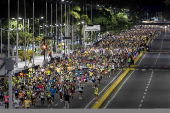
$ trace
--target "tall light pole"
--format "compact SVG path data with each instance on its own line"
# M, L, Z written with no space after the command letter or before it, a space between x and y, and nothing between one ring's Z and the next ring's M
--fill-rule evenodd
M26 5L25 0L24 1L24 26L25 38L25 69L27 69L26 62L26 22L25 24L26 20Z
M92 22L92 0L91 2L91 24ZM91 32L91 43L92 41L92 30Z
M18 66L18 40L19 36L18 31L18 26L19 12L19 0L17 0L17 7L18 5L17 10L17 30L16 37L17 35L16 40L16 58L17 68Z
M10 56L10 0L8 0L8 59ZM10 73L9 73L8 77L9 85L9 109L12 109L12 77Z
M46 27L47 25L47 0L46 1ZM47 26L46 28L46 37L47 35Z
M52 0L51 1L51 38L53 36L52 25ZM53 46L52 45L52 39L51 41L51 50L50 50L53 54L52 50Z
M35 34L34 27L35 20L34 15L34 0L33 1L33 47L32 45L33 49L33 61L32 68L34 65L34 38Z
M2 52L2 40L3 36L2 38L2 32L4 29L2 27L2 20L0 20L1 29L0 27L1 31L1 54Z
M66 29L66 23L67 25L66 18L66 2L65 4L65 38L67 36ZM65 57L66 55L66 38L65 40L65 44L64 42L65 50Z
M8 57L10 57L10 0L8 0Z
M40 19L44 19L43 15L41 18L38 18L38 22L39 30L39 39L40 37L40 29L42 26L40 26ZM39 42L39 48L40 46L40 40ZM43 26L43 27L44 27L45 26Z
M65 0L62 0L61 5L61 38L60 36L61 40L61 59L63 55L63 51L62 48L63 50L62 45L63 41L62 32L62 2Z
M58 39L57 30L57 24L58 26L57 19L57 2L56 0L56 58L57 56L57 48L58 44L57 46L58 42L57 44L58 40L57 39Z

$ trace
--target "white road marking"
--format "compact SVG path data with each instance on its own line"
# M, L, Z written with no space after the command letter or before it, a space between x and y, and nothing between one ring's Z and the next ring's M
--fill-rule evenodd
M160 55L160 53L159 53L154 66L155 66Z
M142 71L146 71L146 69L142 69Z
M114 100L112 99L115 98L115 97L119 91L125 83L131 76L134 72L136 70L133 70L133 71L125 80L121 85L119 88L110 100L110 101ZM103 109L107 109L106 108L109 104L110 102L106 104Z
M143 100L140 101L143 102Z
M53 105L55 106L59 105L57 104Z
M144 98L145 98L145 96L141 97Z
M112 79L113 80L104 87L106 88L103 88L103 90L99 92L99 95L112 83L122 71L122 70ZM84 109L88 109L87 108L95 99L94 97L86 106Z
M146 95L146 92L144 92L144 95Z
M146 55L147 53L142 57L142 58L139 63L138 65L140 65L141 62Z
M138 106L141 107L143 105L141 104Z
M148 86L145 87L148 88Z
M144 90L147 91L147 89Z

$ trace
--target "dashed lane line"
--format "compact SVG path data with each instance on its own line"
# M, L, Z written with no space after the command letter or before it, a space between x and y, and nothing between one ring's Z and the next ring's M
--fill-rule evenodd
M108 102L104 107L103 109L107 109L105 108L109 105L110 101L112 101L115 97L119 91L126 82L131 76L134 72L136 70L133 70L131 74L124 80L126 81L123 81L123 82L119 88L110 100L109 102L108 100Z
M143 96L141 101L139 105L139 109L140 107L141 109L142 103L144 100L146 93L147 90L150 83L152 79L151 76L150 78L147 85ZM153 69L151 75L152 77L153 74Z
M155 66L157 62L160 55L160 53L159 53L157 58L155 62L155 65L153 66Z

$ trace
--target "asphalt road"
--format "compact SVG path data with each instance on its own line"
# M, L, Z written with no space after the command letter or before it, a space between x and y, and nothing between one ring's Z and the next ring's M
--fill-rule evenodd
M123 82L119 85L118 89L111 94L109 98L110 100L103 105L102 108L109 109L117 109L117 108L121 109L122 108L143 109L152 108L150 109L157 108L170 108L170 56L170 37L169 33L167 34L157 38L152 41L152 47L151 51L143 55L143 57L139 60L137 68L126 75L126 77ZM159 70L154 68L159 67Z
M150 52L145 53L139 61L138 64L139 67L145 67L143 68L150 67L154 67L167 68L169 67L170 69L170 62L169 64L170 58L170 36L168 34L170 33L165 34L167 35L163 35L158 37L152 41L152 44Z

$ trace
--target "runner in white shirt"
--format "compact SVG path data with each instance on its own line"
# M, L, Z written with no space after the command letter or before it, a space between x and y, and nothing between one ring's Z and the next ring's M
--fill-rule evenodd
M114 74L114 63L112 63L112 74Z
M45 93L43 92L41 92L41 101L42 107L44 104Z
M19 109L19 106L20 100L17 96L16 99L15 99L13 104L15 104L15 109Z

